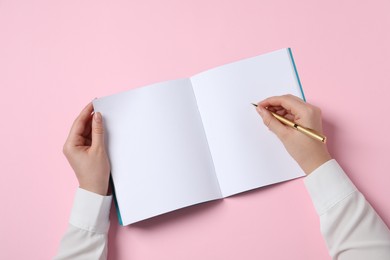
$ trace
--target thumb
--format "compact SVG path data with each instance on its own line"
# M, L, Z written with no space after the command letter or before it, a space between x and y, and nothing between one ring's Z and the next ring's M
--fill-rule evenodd
M265 125L274 133L280 138L285 134L287 130L285 126L280 122L266 109L260 106L258 106L257 109L257 111L262 118L263 120L264 125Z
M100 112L95 112L93 116L92 125L92 145L93 147L97 147L104 146L104 131L103 120L102 116Z

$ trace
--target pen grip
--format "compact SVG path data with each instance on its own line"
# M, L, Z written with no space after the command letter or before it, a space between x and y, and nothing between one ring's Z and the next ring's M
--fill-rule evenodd
M317 140L323 142L321 143L326 143L326 138L324 135L320 134L315 131L311 129L308 129L297 124L287 119L282 116L270 111L273 116L281 122L309 136Z
M299 131L313 138L322 142L322 143L326 143L326 137L323 135L318 133L311 129L308 129L299 125L295 128Z
M294 128L296 128L297 124L294 123L280 115L271 111L269 112L277 119L281 122L284 123L284 124Z

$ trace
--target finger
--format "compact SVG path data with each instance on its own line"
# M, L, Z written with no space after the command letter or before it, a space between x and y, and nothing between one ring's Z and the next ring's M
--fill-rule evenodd
M301 107L305 106L305 102L301 99L293 95L290 94L286 95L269 97L258 104L264 107L273 107L277 109L281 108L282 107L289 110L294 107L299 106L297 107Z
M92 124L92 147L98 148L99 147L104 147L104 131L103 120L102 116L100 112L96 112L93 117Z
M269 106L270 107L266 107L266 109L272 112L275 112L276 114L277 110L275 107Z
M285 109L278 110L274 111L269 108L266 110L271 111L281 116L282 116L291 121L294 121L295 120L295 116L291 114L291 112Z
M93 106L90 102L81 112L77 118L75 120L71 128L68 139L72 140L75 139L79 139L80 136L83 136L84 133L88 127L88 123L91 117L91 114L93 110Z
M87 123L86 123L84 131L82 135L83 135L83 136L88 138L89 135L89 137L91 136L92 124L93 113L92 113L89 118Z
M290 110L292 114L297 114L304 111L307 104L301 99L295 96L291 95L286 95L282 96L276 96L268 98L258 103L259 106L266 107L275 107L280 106L286 109L286 110Z
M294 122L295 120L295 116L291 114L285 114L284 117L289 120Z
M287 111L286 109L280 109L282 110L273 111L279 115L284 116L289 113Z
M275 111L284 109L286 109L281 106L271 106L266 108L269 110L271 110L271 109Z
M279 138L283 136L288 130L285 125L284 125L280 122L268 111L264 108L259 106L257 109L258 113L259 113L263 120L263 122L270 130L276 134Z
M92 142L92 140L88 138L86 138L85 141L85 146L91 146Z

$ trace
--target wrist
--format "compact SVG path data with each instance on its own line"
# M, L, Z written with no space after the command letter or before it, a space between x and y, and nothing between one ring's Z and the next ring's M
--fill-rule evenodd
M299 163L300 166L305 173L307 175L308 175L314 171L316 169L328 161L332 159L331 155L330 155L327 151L320 154L316 154L312 156L308 156L303 162Z
M99 186L83 184L80 183L79 187L82 189L98 194L98 195L107 196L108 192L108 182L107 185L103 185Z

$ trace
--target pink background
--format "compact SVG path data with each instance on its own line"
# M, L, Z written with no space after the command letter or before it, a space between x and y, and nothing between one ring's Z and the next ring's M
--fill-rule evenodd
M189 76L211 67L285 47L292 48L307 100L322 108L330 150L387 224L390 225L389 188L390 180L389 169L390 125L386 119L389 113L390 81L390 4L389 0L375 1L308 1L201 0L75 1L34 1L0 0L0 36L1 140L0 159L2 175L1 186L0 259L49 259L55 254L60 239L66 228L77 182L73 173L62 153L62 147L72 122L84 105L95 98L155 82ZM109 254L112 259L330 259L319 231L319 221L303 184L303 178L250 192L220 201L187 208L128 227L119 227L115 214L111 214Z

